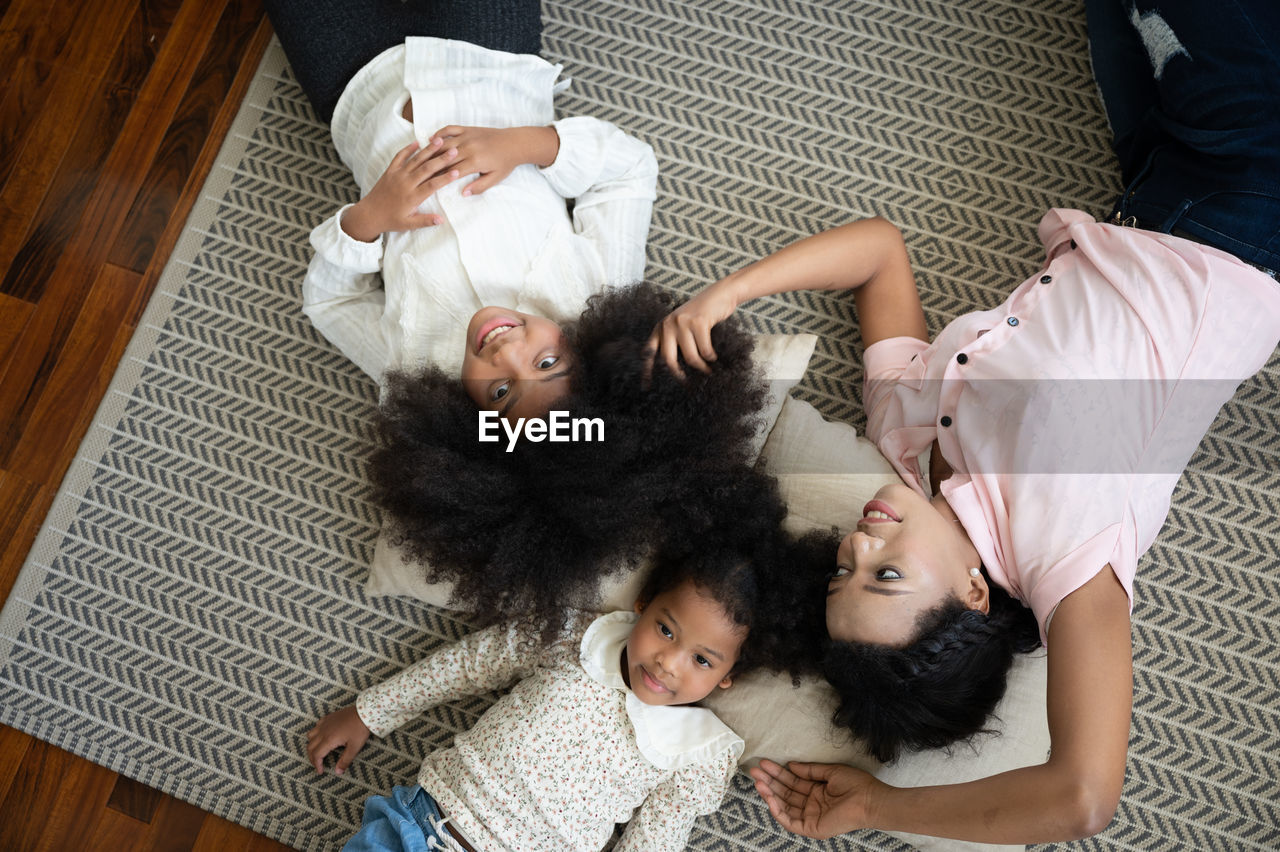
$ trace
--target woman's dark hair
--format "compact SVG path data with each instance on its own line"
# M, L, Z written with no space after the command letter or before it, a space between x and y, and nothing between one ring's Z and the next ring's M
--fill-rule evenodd
M599 581L607 574L636 567L639 560L671 541L694 541L728 522L744 522L775 512L778 498L768 479L748 466L767 389L751 358L753 338L736 319L719 324L711 334L718 358L709 376L690 369L684 382L673 376L659 359L647 380L647 340L655 325L677 305L673 297L651 285L638 285L593 296L579 320L563 329L576 357L570 393L553 408L604 421L604 441L568 443L522 441L509 453L504 443L479 443L477 409L458 380L434 368L387 374L379 417L381 446L370 459L373 495L388 517L392 542L422 566L428 581L453 583L454 604L488 618L527 614L548 624L565 606L592 606Z
M712 536L695 542L673 542L656 555L654 567L638 597L647 602L689 580L703 595L716 601L733 623L748 631L731 674L736 676L760 668L791 673L793 677L812 671L824 632L821 602L812 592L815 577L829 575L830 551L820 552L813 538L794 540L781 530L782 510L780 501L774 514L760 518L762 525L726 524Z
M829 641L822 663L823 673L841 698L832 720L865 742L870 753L883 763L893 762L904 749L943 748L987 732L986 721L1005 692L1008 672L1016 653L1031 651L1040 645L1038 625L1030 610L991 582L988 614L969 609L956 597L919 616L916 638L906 647L899 648L875 644Z

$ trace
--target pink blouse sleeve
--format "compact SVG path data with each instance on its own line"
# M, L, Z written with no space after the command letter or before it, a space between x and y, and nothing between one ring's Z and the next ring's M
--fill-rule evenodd
M911 337L896 337L878 341L864 351L864 376L863 397L867 421L866 436L878 445L886 430L886 420L893 391L908 370L923 377L924 354L930 347L930 343Z

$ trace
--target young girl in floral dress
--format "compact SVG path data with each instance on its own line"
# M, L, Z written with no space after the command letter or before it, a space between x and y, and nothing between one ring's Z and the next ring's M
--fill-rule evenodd
M697 559L661 561L631 612L614 612L601 616L571 611L554 643L543 643L540 629L526 620L493 626L440 650L391 679L360 694L355 704L324 717L308 735L307 756L319 772L329 752L344 746L334 771L344 773L371 734L383 736L437 703L515 685L471 729L458 735L453 746L426 756L415 785L367 801L363 825L346 850L599 850L613 834L616 823L627 823L616 850L684 850L694 818L717 809L736 769L744 742L709 710L692 705L754 667L784 668L793 654L785 621L792 607L775 605L777 580L768 566L787 564L765 541L747 557L723 547Z

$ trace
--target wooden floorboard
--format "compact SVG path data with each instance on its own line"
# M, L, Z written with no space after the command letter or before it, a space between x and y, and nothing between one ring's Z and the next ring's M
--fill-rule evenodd
M241 68L240 57L255 34L259 22L257 1L232 0L221 12L210 43L168 125L150 169L143 180L140 191L130 209L122 231L115 241L109 262L141 273L145 272L157 247L156 243L174 212L206 141L214 129L223 106Z
M77 193L87 193L100 167L104 146L114 145L118 128L98 124L122 116L122 101L132 99L127 88L105 79L131 12L129 0L108 0L84 6L81 14L51 14L46 23L72 19L74 24L57 47L46 47L47 39L30 39L36 53L29 78L40 82L39 94L20 100L27 106L21 115L13 116L24 130L15 154L16 160L0 193L5 218L0 223L0 263L5 269L0 291L33 302L39 300L59 244L69 236L78 218ZM112 104L121 106L112 114Z
M259 0L0 0L0 66L9 70L0 90L0 598L7 598L45 515L201 187L271 33ZM11 728L0 727L0 850L279 850L284 846Z

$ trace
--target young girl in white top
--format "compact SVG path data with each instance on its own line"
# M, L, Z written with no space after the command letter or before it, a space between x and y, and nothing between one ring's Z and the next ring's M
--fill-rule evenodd
M361 693L354 705L324 717L308 735L307 756L319 772L328 753L344 746L334 771L342 775L371 734L383 736L439 702L515 685L450 747L426 756L415 786L367 801L363 827L345 849L598 850L612 836L616 823L628 823L616 850L683 850L694 819L719 807L744 743L707 709L690 706L717 689L728 688L737 674L761 664L779 668L791 650L784 648L788 632L764 620L786 615L761 600L776 587L760 557L767 543L746 558L722 548L695 560L660 562L632 611L596 616L572 611L555 643L542 644L536 626L526 621L490 627L439 651L387 681Z
M587 600L598 577L669 538L695 538L719 516L738 516L761 488L744 472L766 388L755 376L749 334L716 343L722 356L715 376L678 383L661 368L645 385L642 350L652 326L675 305L651 286L622 287L641 280L658 165L649 146L605 121L583 116L552 121L559 68L538 57L540 24L538 0L497 0L485 3L270 0L268 11L295 73L321 117L330 118L337 153L354 176L362 197L325 220L310 235L316 252L303 284L303 309L319 331L382 386L378 417L383 446L371 461L373 495L386 517L375 560L406 558L452 595L453 606L474 611L544 615ZM500 412L510 423L555 409L604 424L602 440L573 444L529 443L479 443L476 406Z
M452 378L461 377L476 404L517 416L543 415L567 388L573 357L558 326L579 316L591 294L643 279L647 230L655 192L657 163L650 147L605 121L585 116L552 121L560 68L532 55L502 52L461 41L411 35L378 55L354 75L338 102L331 122L335 147L360 187L361 199L340 209L310 234L315 253L303 285L303 309L319 331L376 381L388 370L435 365ZM574 199L572 218L566 211L566 199Z

